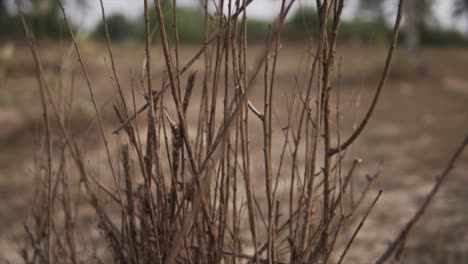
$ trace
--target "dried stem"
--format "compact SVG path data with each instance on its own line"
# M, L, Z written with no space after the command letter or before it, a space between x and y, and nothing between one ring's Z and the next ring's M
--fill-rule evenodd
M139 85L144 91L145 104L137 109L133 76L130 72L133 109L129 109L124 88L112 48L103 1L99 0L112 70L108 72L114 86L117 100L114 109L120 124L113 132L125 131L126 138L115 137L121 146L116 153L119 166L114 167L106 133L91 81L76 40L61 2L57 0L71 36L71 51L75 50L94 109L113 184L109 183L87 167L78 147L71 136L67 126L64 107L65 96L60 92L60 105L56 102L48 83L37 51L21 11L21 16L35 62L46 130L47 158L47 185L38 186L37 195L40 207L48 210L46 218L34 211L35 230L26 230L29 249L23 252L24 259L47 263L57 262L78 263L83 261L80 245L74 233L76 220L72 210L72 194L69 186L73 173L68 173L66 152L70 153L97 219L97 223L114 262L125 263L277 263L328 263L343 230L352 225L351 219L372 187L375 177L370 178L357 202L346 208L345 193L353 186L353 176L360 161L356 159L347 173L342 170L346 149L360 135L373 112L388 74L401 20L401 2L384 71L370 108L360 125L348 140L342 141L340 133L340 90L337 95L336 120L332 113L334 64L344 0L317 0L319 38L307 57L307 69L300 70L290 90L279 86L282 40L280 36L286 17L296 0L283 0L278 16L270 26L263 48L254 65L249 62L247 6L254 0L220 0L213 2L216 14L210 14L207 0L200 0L204 15L205 40L187 63L181 64L181 49L179 37L177 0L172 0L172 10L162 10L162 0L153 0L158 24L152 34L150 29L150 2L144 0L145 56ZM53 157L48 106L57 120L63 146L55 186L52 178ZM164 66L161 83L155 88L155 60L151 48L152 35L158 29L163 55L160 59ZM181 78L201 56L204 60L201 87L197 87L195 71L188 75L185 91L181 89ZM57 196L62 198L65 234L53 220L53 202ZM341 263L380 195L380 192L365 214L340 257ZM389 251L402 255L407 230ZM147 110L147 121L139 125L136 116ZM164 12L171 12L174 19L167 26ZM142 125L146 128L146 143L140 140ZM332 147L332 135L338 134L337 149ZM246 239L242 230L250 231ZM198 114L195 120L188 120ZM171 97L164 96L167 91Z
M398 10L397 15L394 26L393 31L392 41L388 52L385 65L384 70L382 74L373 99L371 105L364 118L354 133L344 142L336 148L331 148L327 155L333 155L337 153L341 150L347 149L359 136L366 126L371 117L378 102L381 92L382 91L389 73L394 51L397 44L399 33L401 21L403 14L403 8L404 0L400 0L398 6Z
M357 235L362 227L370 212L373 208L382 194L382 190L379 190L379 191L376 197L369 208L368 209L361 220L357 228L353 234L350 240L347 244L343 252L340 257L339 261L338 262L339 264L342 263L343 260L346 255L346 254L354 240Z

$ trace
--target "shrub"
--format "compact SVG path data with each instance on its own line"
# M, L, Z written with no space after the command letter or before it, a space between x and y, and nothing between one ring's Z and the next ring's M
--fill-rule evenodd
M358 18L354 20L341 22L339 37L338 41L352 42L356 42L364 44L387 43L391 35L391 30L384 22L375 22L365 21ZM286 38L293 40L303 40L305 34L310 34L310 38L317 39L319 36L319 18L315 9L311 8L305 8L297 10L291 17L286 26L285 33ZM328 30L330 31L332 23L330 18Z
M421 42L423 45L438 46L460 46L467 45L468 41L461 33L454 30L431 27L427 25L422 25L420 31Z
M391 36L392 29L384 21L367 21L359 18L349 21L342 21L338 40L346 42L356 42L360 44L382 44L387 43ZM305 35L310 33L312 38L317 38L319 35L319 19L316 10L312 8L304 8L296 11L291 17L286 26L284 37L294 40L303 40ZM454 30L449 30L430 26L423 24L420 29L421 42L423 45L440 46L457 46L466 45L468 41L461 33ZM406 32L402 31L400 41L404 41ZM330 20L328 24L330 26L332 24Z
M300 93L273 100L280 83L274 86L279 47L279 35L275 29L260 58L253 68L247 61L246 46L236 47L233 41L234 30L228 36L220 30L219 38L232 44L225 54L232 51L232 59L223 61L214 41L207 42L191 61L197 59L203 51L217 63L205 59L204 87L197 87L196 72L188 74L184 92L176 87L192 64L188 64L176 73L172 65L172 58L179 66L179 56L173 57L165 44L163 62L170 80L163 83L161 90L152 90L150 74L140 80L148 83L147 103L137 111L126 108L130 103L118 83L117 72L113 73L119 91L114 109L121 124L114 132L125 136L114 138L117 143L126 142L121 146L108 146L108 139L88 76L84 72L107 158L107 166L92 167L74 139L68 136L74 131L61 120L70 120L68 111L59 112L44 72L39 70L39 87L49 91L40 99L44 109L45 143L37 158L43 166L34 166L34 178L37 182L32 201L32 221L25 224L26 238L21 253L26 263L45 262L86 262L86 250L98 261L121 263L232 263L236 262L277 263L341 263L359 231L382 193L378 191L361 218L361 212L368 199L367 195L380 172L366 176L366 186L355 201L354 191L348 192L357 176L352 177L362 160L355 158L350 168L342 171L346 150L361 134L373 112L388 74L385 70L370 107L357 129L342 143L333 139L335 131L331 100L337 91L332 88L333 60L337 45L318 45L316 52L323 55L323 71L306 70L307 80L320 79L318 85L304 85L290 91ZM383 263L396 252L395 260L402 254L408 233L424 212L463 148L468 142L467 138L436 183L421 207L376 263ZM201 38L204 34L194 35L202 23L193 11L176 10L182 14L179 25L182 42ZM147 110L146 142L141 145L139 125L134 117ZM263 104L249 101L248 91L255 88L264 90ZM78 220L78 203L89 197L89 209ZM86 234L74 235L81 231L94 231L98 228L102 236L95 243ZM55 154L51 149L56 130L64 143L54 144ZM49 130L49 120L57 122L60 129ZM48 101L52 106L52 119L45 114ZM102 261L97 246L110 256ZM393 46L389 50L386 68L391 64ZM70 183L78 184L77 194L71 192ZM94 226L89 224L89 211L95 216ZM400 24L402 11L401 4L395 24ZM199 92L198 101L191 101L192 92ZM164 88L173 99L163 99ZM151 61L150 52L146 52L146 62ZM67 166L66 160L71 160L76 166ZM169 30L170 12L166 12ZM150 64L145 62L146 70L150 72ZM397 43L395 33L391 44ZM315 57L306 52L311 61ZM276 114L284 110L282 118ZM111 156L110 149L117 151Z
M121 14L113 14L106 18L107 25L110 39L117 42L127 40L135 37L136 32L135 31L135 27L133 23L127 20L125 16ZM104 21L101 21L96 27L93 33L94 38L102 40L106 38L106 33L105 28Z
M268 32L268 27L269 23L265 21L252 19L247 20L247 37L250 43L251 42L261 42L265 40L267 36ZM239 23L238 29L241 30L241 23Z
M24 34L22 30L17 29L21 29L19 21L17 17L8 16L6 15L2 15L4 16L0 16L0 37L22 37Z
M318 29L319 25L319 19L316 10L312 8L302 8L304 9L299 9L294 13L293 13L291 17L285 26L284 35L287 38L293 40L304 40L305 34L312 34L308 37L317 38L319 35Z
M376 21L372 22L356 19L348 22L345 21L341 24L340 37L339 37L341 41L356 42L362 44L382 44L387 43L391 36L391 30L385 23Z
M70 34L69 33L66 24L59 11L60 10L53 9L52 11L45 13L34 13L26 14L25 18L28 24L30 25L30 29L33 33L36 38L41 39L48 38L53 39L57 39L68 38ZM10 37L17 38L25 36L22 27L21 22L18 16L14 16L2 15L0 18L0 37Z
M46 14L32 14L28 16L29 24L33 25L32 29L35 34L37 38L50 38L55 39L68 38L70 35L66 24L59 11L53 11Z
M184 7L176 7L179 41L182 43L198 43L203 42L205 34L204 23L204 15L195 9ZM164 16L164 20L169 40L173 40L175 32L174 27L174 18L172 6L167 4L162 7ZM137 24L138 37L143 40L146 36L145 32L144 15L142 15ZM159 27L155 9L154 7L149 10L150 24L151 29ZM155 34L154 38L160 39L159 34Z

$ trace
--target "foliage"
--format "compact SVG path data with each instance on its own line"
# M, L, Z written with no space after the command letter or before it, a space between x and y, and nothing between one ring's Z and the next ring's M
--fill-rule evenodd
M464 14L468 14L468 0L456 0L454 7L453 14L458 17L463 15Z
M51 9L46 12L30 12L25 15L26 21L30 26L30 30L32 31L36 38L41 39L45 38L56 39L68 38L70 34L69 33L65 22L57 6L54 5ZM11 37L16 38L25 36L24 35L19 17L6 14L0 16L0 37Z
M359 0L358 5L359 3L359 12L367 12L373 20L377 20L384 21L385 19L385 14L386 4L392 1L384 0ZM418 0L414 1L417 7L418 14L421 14L423 18L429 20L433 17L434 13L431 7L435 1L433 0ZM467 0L460 0L465 2ZM410 1L404 3L412 2ZM407 12L407 9L404 11ZM404 7L408 8L408 6Z
M463 46L468 44L468 39L459 32L454 30L437 28L435 27L430 27L426 25L421 25L420 32L421 42L423 45L436 46Z
M302 8L293 13L291 17L285 26L284 36L292 40L303 40L306 34L310 36L308 37L317 38L319 35L318 31L319 25L319 19L316 10L312 8Z
M340 37L342 41L362 43L363 44L382 44L387 43L391 36L392 32L390 28L382 21L366 21L358 19L348 22L344 21L341 26Z
M344 42L350 42L362 44L386 44L391 36L391 28L382 20L367 21L362 19L357 18L350 21L342 20L339 36L339 41ZM319 19L315 9L309 8L305 8L302 10L297 10L291 17L286 26L284 37L293 40L299 40L304 39L304 35L311 31L310 37L314 39L319 37L318 29L319 25L318 20ZM468 41L462 34L454 30L438 28L423 23L420 27L421 44L432 46L455 46L466 45ZM403 31L399 33L401 34L400 41L405 41L407 32Z
M70 34L64 20L61 15L57 12L51 12L45 15L41 14L32 14L27 17L29 24L32 25L32 29L35 34L37 38L51 38L55 39L68 38Z
M134 24L130 21L122 14L114 14L107 17L106 20L110 39L117 42L127 40L135 37L136 34ZM96 27L93 33L93 36L98 39L102 40L107 38L106 33L104 21L101 21Z
M376 44L387 42L387 41L391 35L391 30L383 21L366 21L359 19L348 21L342 21L341 24L339 36L339 41L348 42L355 42L367 44ZM293 40L297 40L304 39L304 34L309 34L312 39L317 39L319 35L319 18L315 9L309 8L304 8L301 10L296 11L286 25L285 36ZM329 25L331 26L333 22L329 21Z
M177 7L176 10L178 29L178 35L180 43L199 43L203 42L205 34L204 25L204 15L195 9L184 7ZM169 37L169 40L173 40L175 35L174 24L174 14L172 6L168 4L164 4L162 7L164 18L164 22L166 27L166 31ZM138 37L141 39L145 39L145 31L144 16L143 13L137 24ZM149 10L150 24L151 30L159 26L155 8L154 7ZM159 34L155 34L155 39L160 39Z
M178 35L180 43L201 43L205 40L204 14L197 9L186 7L177 7L176 10L178 30ZM137 39L143 41L146 37L144 19L144 14L142 14L139 19L135 22L128 21L123 15L113 15L107 18L107 23L111 40L119 41L131 39ZM260 20L249 19L247 26L247 36L249 41L258 42L264 41L267 35L268 27L268 22ZM164 22L166 27L166 31L169 37L169 41L174 41L175 37L174 22L174 15L172 6L167 2L162 2L162 8L164 16ZM96 39L106 39L104 23L100 22L96 27L93 34ZM150 26L152 30L159 27L158 21L155 8L149 9ZM211 16L208 24L213 26L218 25L219 21L217 16ZM157 30L153 38L159 40L160 36ZM241 28L241 24L239 21L238 27L239 33Z
M21 29L20 26L19 19L16 17L14 17L6 15L0 15L0 37L19 37L24 35L23 31L17 29Z
M265 21L261 20L249 19L247 22L247 39L251 42L263 42L267 38L268 32L269 23ZM238 25L239 33L241 30L241 22L239 22L239 27Z

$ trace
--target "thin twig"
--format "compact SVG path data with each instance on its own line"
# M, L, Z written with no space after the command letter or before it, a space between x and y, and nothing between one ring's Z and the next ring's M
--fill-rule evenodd
M214 33L206 40L204 41L203 45L195 55L181 68L179 72L175 77L178 78L185 73L202 54L212 41L215 40L218 35L221 34L231 21L227 21ZM149 105L149 103L146 103L136 112L129 117L116 128L112 133L116 134L132 120L139 114L145 110ZM253 0L248 0L236 13L232 15L233 19L239 16ZM170 83L167 83L159 93L161 94L165 92L165 91L170 85Z
M24 227L26 231L27 235L30 240L31 244L36 252L39 256L41 261L44 263L48 263L46 258L43 253L39 245L37 245L36 240L34 237L34 236L28 226L25 223Z
M382 193L382 190L379 190L378 194L364 215L357 228L353 234L350 240L346 246L344 250L339 259L338 264L342 263L343 260L346 254L354 240L357 235L362 227L370 212L375 205Z
M327 155L333 155L349 147L358 137L365 128L373 113L379 99L381 92L382 91L389 73L394 51L397 44L401 21L403 14L403 4L404 0L399 0L398 11L394 26L392 41L388 53L384 69L374 97L370 107L361 123L352 135L344 142L336 148L331 148Z
M39 61L38 56L33 56L36 69L36 78L38 82L43 113L43 118L45 126L47 151L46 153L47 159L47 229L46 233L47 237L47 263L51 263L51 236L52 214L52 175L52 145L51 134L50 121L47 104L46 102L43 81L41 77L41 66ZM16 0L16 5L19 12L21 21L25 30L26 35L28 39L32 53L35 53L33 42L33 37L27 26L25 19L24 14L20 6L19 0Z
M104 131L103 123L100 112L99 112L97 104L92 85L81 55L73 30L69 22L64 8L60 0L56 0L60 8L68 28L70 34L72 38L78 58L79 63L80 63L83 74L85 78L88 89L99 125L100 130L102 139L104 143L105 148L108 162L111 172L114 183L116 187L120 205L126 217L125 208L123 203L122 196L120 189L120 185L117 179L112 162L109 148L107 138Z

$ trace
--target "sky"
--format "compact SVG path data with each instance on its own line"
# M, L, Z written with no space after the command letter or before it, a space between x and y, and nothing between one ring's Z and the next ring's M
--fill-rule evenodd
M451 16L452 12L451 7L454 0L434 0L433 11L437 21L441 27L457 29L463 32L468 32L468 18L455 19ZM71 17L74 22L81 25L87 29L92 29L101 18L101 12L99 0L88 0L88 7L84 10L72 4L67 5ZM121 13L132 19L136 19L143 11L143 0L103 0L104 5L107 15L114 13ZM249 17L268 20L274 18L279 12L281 4L281 0L254 0L249 6L247 10ZM345 0L344 18L352 18L356 13L358 4L358 0ZM389 0L387 6L387 13L395 15L398 0ZM177 5L194 6L199 0L177 0ZM293 8L299 8L301 4L310 4L315 3L315 0L297 0ZM6 0L13 3L15 0ZM151 4L154 1L150 0Z

